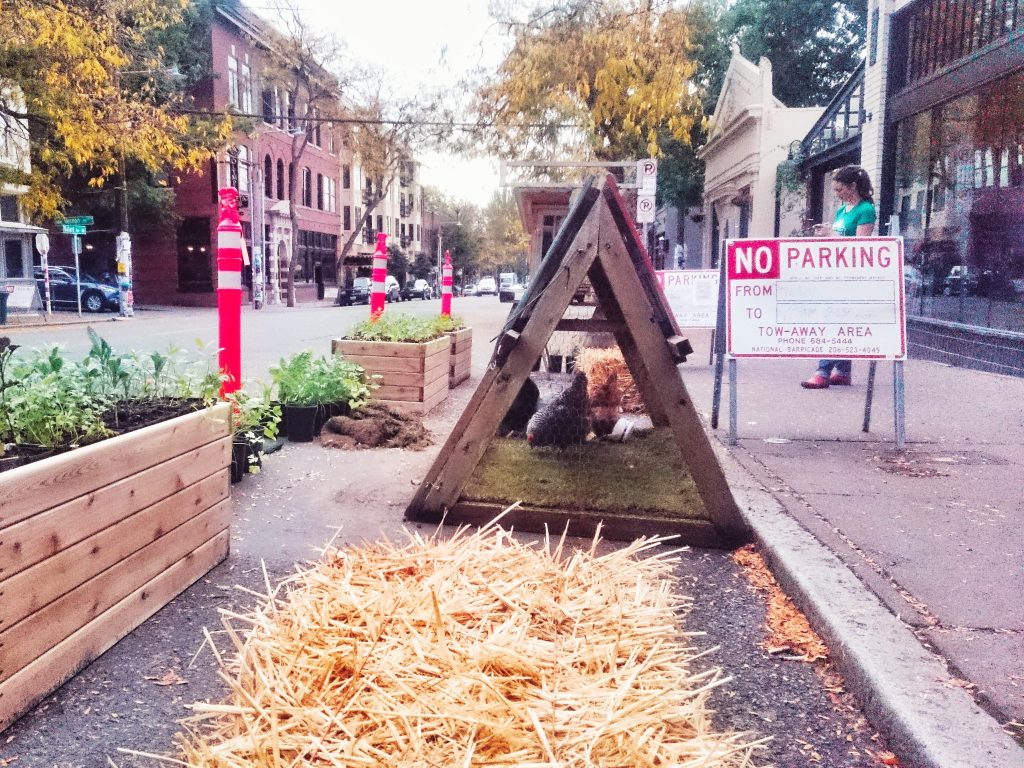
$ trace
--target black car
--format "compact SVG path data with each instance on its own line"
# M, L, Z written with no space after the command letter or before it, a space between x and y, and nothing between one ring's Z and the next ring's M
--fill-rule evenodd
M367 304L370 302L371 286L371 281L369 277L356 277L351 286L339 288L337 304L345 306L355 304Z
M433 292L429 283L424 279L409 280L402 289L401 296L403 300L410 300L416 298L425 300L433 298Z
M120 307L119 303L120 291L118 287L101 281L82 271L80 288L82 309L91 312L100 312L106 310L118 311ZM51 300L54 308L77 310L78 302L78 289L77 274L74 267L64 267L48 266ZM43 269L37 266L32 272L45 308L45 286Z

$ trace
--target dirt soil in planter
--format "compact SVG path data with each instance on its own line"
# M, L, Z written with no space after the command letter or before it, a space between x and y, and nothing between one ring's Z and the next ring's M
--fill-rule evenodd
M418 417L401 413L379 403L370 403L346 416L334 416L326 422L320 434L320 441L323 446L343 449L368 448L409 448L417 451L431 444L430 434Z
M103 415L104 424L113 433L110 437L133 431L162 422L202 409L203 401L196 399L159 399L143 401L129 401L120 404ZM5 471L66 452L82 446L65 445L50 447L8 444L5 451L0 458L0 473Z

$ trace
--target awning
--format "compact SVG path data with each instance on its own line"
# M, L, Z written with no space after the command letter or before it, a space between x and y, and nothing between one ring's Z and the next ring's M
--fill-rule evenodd
M49 233L46 229L27 224L16 222L10 222L0 221L0 234L32 234Z

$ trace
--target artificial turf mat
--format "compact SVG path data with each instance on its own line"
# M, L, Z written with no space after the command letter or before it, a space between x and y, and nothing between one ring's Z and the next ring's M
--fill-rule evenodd
M532 448L521 438L494 438L461 495L467 501L510 503L519 501L526 505L571 511L589 511L679 519L708 519L704 508L670 429L662 428L647 432L635 432L626 443L617 443L594 440L562 450L551 448Z

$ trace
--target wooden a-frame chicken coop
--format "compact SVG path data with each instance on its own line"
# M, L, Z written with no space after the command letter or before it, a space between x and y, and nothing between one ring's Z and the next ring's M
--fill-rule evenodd
M653 269L612 177L598 184L591 180L584 184L525 294L513 309L498 338L492 358L480 384L406 510L406 519L422 522L486 523L497 510L462 499L463 491L554 331L612 333L655 427L669 427L704 506L701 520L643 522L626 517L615 520L581 510L535 509L523 504L503 520L519 530L558 531L567 526L571 535L591 535L601 521L605 535L620 539L653 534L679 534L685 542L702 546L732 546L747 536L732 494L677 367L691 350L664 301ZM574 296L588 278L598 307L591 319L563 319Z

